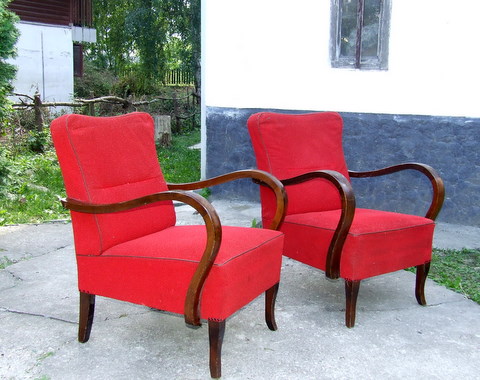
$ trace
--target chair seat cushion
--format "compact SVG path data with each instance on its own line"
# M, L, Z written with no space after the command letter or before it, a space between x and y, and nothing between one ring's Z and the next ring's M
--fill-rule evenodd
M158 232L117 245L105 251L100 256L88 255L77 255L80 291L110 297L176 313L182 314L188 285L197 267L205 248L206 240L206 230L204 226L174 226ZM282 256L283 234L277 231L239 227L223 227L221 247L203 289L201 305L201 317L205 319L211 318L223 320L279 281Z
M340 277L350 280L358 280L426 263L431 260L431 254L434 224L432 220L422 217L391 212L357 208L353 221L344 246L341 258ZM327 252L340 217L340 210L323 211L300 214L288 215L281 229L285 234L285 255L325 271Z

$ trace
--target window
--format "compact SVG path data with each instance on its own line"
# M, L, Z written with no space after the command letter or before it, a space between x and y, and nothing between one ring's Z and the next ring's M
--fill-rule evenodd
M364 69L388 69L388 46L391 0L332 0L332 39L331 59L333 67Z
M73 54L74 72L74 76L77 77L82 77L83 75L83 46L80 44L74 44L73 47Z

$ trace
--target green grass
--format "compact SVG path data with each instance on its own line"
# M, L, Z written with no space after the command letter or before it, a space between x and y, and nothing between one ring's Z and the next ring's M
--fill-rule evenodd
M480 249L444 250L434 249L432 257L432 261L429 274L429 278L442 285L455 291L463 294L467 297L480 304Z
M62 208L59 198L64 197L65 193L61 174L54 151L51 149L41 154L35 154L27 151L13 155L5 154L6 148L0 156L0 225L28 223L37 223L52 220L69 219L69 213ZM199 180L200 176L200 151L188 148L200 141L200 131L196 131L172 136L172 147L157 149L160 162L165 177L168 182L187 182Z
M160 164L162 168L162 171L167 182L178 183L198 181L200 178L200 150L196 149L190 149L190 147L200 142L200 130L194 130L193 132L189 132L181 135L174 135L172 138L172 145L167 148L158 147L157 150Z

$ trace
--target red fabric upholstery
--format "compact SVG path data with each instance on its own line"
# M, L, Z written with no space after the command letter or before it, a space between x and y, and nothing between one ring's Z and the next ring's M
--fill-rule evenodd
M176 226L112 247L100 256L77 256L79 271L79 290L86 289L92 293L148 306L176 313L183 313L184 302L189 283L205 247L206 236L204 226ZM279 281L283 236L277 231L236 227L223 227L222 245L213 267L207 280L202 294L201 313L202 318L225 319Z
M422 217L367 209L356 209L356 213L342 252L340 270L340 277L350 280L358 280L430 262L434 224L431 220ZM281 230L285 233L285 244L284 255L325 271L326 255L340 216L340 209L322 212L312 212L287 216Z
M116 117L99 118L73 114L65 115L53 121L51 127L52 136L64 179L67 197L96 204L119 202L166 190L167 188L156 157L153 122L148 114L135 113ZM172 202L165 202L130 211L112 214L92 215L72 212L72 220L77 254L100 254L105 250L115 245L165 228L175 224L175 217Z
M340 114L329 112L292 115L265 112L252 115L248 121L248 127L257 161L258 168L271 173L281 179L285 179L316 170L334 170L340 172L349 180L348 172L342 148L342 120ZM434 224L432 220L421 217L388 212L361 209L357 209L342 252L340 268L341 277L350 280L357 280L430 262ZM340 216L340 199L336 188L323 180L317 179L286 187L288 198L288 212L281 230L285 235L285 255L325 271L327 253ZM263 190L261 194L263 223L269 223L272 217L275 204L270 194Z
M341 117L336 113L331 112L294 115L263 112L251 116L248 121L248 127L256 157L258 169L264 170L272 174L281 180L316 170L336 170L348 178L348 172L343 153L342 142L342 133L343 123ZM330 210L340 208L340 200L336 188L330 183L320 178L309 182L287 187L289 203L287 215L306 212ZM265 189L261 189L262 214L267 223L272 219L275 208L275 202L271 194Z
M206 226L175 226L175 212L171 202L162 202L128 211L97 215L72 212L72 221L75 237L79 287L81 292L110 297L182 314L186 295L191 278L206 247ZM53 121L51 128L52 136L61 168L68 197L95 204L120 202L168 189L158 162L154 142L153 118L143 113L133 113L124 116L100 118L68 114ZM283 243L283 234L277 231L224 226L221 248L203 289L201 301L201 317L223 320L263 292L279 282Z

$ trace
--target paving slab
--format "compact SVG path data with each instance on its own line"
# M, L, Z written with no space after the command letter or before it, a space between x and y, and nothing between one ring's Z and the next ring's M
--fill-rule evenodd
M415 274L402 271L362 281L358 302L356 327L348 330L344 325L344 287L342 281L328 281L321 271L286 258L283 262L282 279L276 307L278 332L269 331L264 322L262 296L228 319L223 349L223 379L380 379L421 378L430 379L477 378L480 371L480 305L429 280L426 286L427 307L417 305L414 295ZM206 327L196 330L186 328L182 318L145 307L97 296L95 320L89 342L82 344L77 341L78 296L73 240L70 223L59 223L0 227L0 255L17 262L0 271L0 379L208 379L208 332ZM213 201L224 224L251 225L253 219L261 220L258 204L222 202ZM177 208L179 223L193 223L202 221L187 205ZM462 229L445 225L436 236L436 241L455 241L448 234L461 235ZM468 247L477 247L479 235L474 233ZM465 238L458 237L459 241L468 242Z

